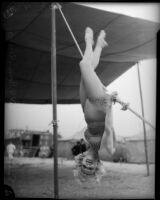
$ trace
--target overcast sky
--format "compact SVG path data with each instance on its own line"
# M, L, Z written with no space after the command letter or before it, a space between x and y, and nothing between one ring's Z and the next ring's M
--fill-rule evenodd
M13 104L5 104L5 129L16 128L27 128L37 130L48 130L52 131L52 127L48 126L52 119L52 105L35 105ZM145 118L155 126L156 104L156 59L141 62L140 67L142 86L145 114ZM140 114L141 114L141 107L136 66L134 66L107 87L111 91L117 91L121 99L125 101L130 102L130 107ZM57 114L59 122L59 130L64 138L70 137L82 129L86 125L81 107L80 105L57 105ZM135 17L148 19L148 20L160 22L159 17L159 4L137 4L131 5L131 3L125 4L124 3L111 5L112 4L108 3L103 5L101 4L102 8L113 12L117 12ZM142 121L134 115L128 111L122 111L120 105L116 104L113 108L114 118L114 125L117 135L124 136L131 136L143 131ZM145 128L150 129L147 124Z

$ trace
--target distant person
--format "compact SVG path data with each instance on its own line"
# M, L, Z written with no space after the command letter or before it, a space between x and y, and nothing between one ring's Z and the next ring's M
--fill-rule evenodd
M50 153L50 147L47 145L43 145L40 147L39 156L39 157L44 158L45 158L49 157Z
M23 145L20 145L19 150L19 156L22 157L24 156L23 147Z
M11 142L7 145L7 154L9 158L9 159L13 159L14 155L14 153L16 149L15 145Z

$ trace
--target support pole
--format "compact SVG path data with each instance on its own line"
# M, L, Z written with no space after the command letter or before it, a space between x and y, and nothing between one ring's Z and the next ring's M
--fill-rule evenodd
M148 154L147 141L146 130L145 123L146 122L142 121L143 123L144 137L144 146L145 150L146 162L147 172L147 176L149 176L150 172L149 174L149 169ZM139 88L141 101L142 115L144 119L144 110L143 101L142 92L141 83L140 72L139 67L139 63L137 63L137 70L138 74Z
M53 122L52 123L53 127L53 131L54 137L53 136L54 142L53 140L54 150L54 195L55 199L58 199L58 170L57 153L57 87L56 62L56 16L55 11L56 7L55 3L52 3L51 6L51 80L52 98L53 118Z

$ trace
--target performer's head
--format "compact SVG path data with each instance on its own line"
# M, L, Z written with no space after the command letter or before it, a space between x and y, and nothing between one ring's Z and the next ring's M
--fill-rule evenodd
M104 170L101 163L97 160L93 159L93 157L89 155L80 154L75 158L77 165L76 163L75 174L76 178L82 182L99 182L101 178L104 174Z
M82 159L82 163L81 170L82 172L87 175L91 175L95 174L97 165L97 160L93 160L93 157L91 155L87 155Z

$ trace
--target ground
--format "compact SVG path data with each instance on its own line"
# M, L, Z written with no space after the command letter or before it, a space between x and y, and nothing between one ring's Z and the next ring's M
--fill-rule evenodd
M64 199L68 198L69 199L83 199L88 198L92 199L107 198L118 198L122 199L129 198L154 198L154 177L155 179L154 172L155 166L150 164L150 176L147 176L147 172L146 165L140 164L127 164L121 163L103 162L106 170L106 175L102 179L100 184L89 186L80 186L74 178L73 173L74 161L58 159L59 167L58 174L59 180L59 198ZM53 158L48 159L32 158L14 158L11 165L9 163L8 157L5 161L4 183L10 185L13 189L15 193L16 197L27 197L50 198L54 198L53 167Z

